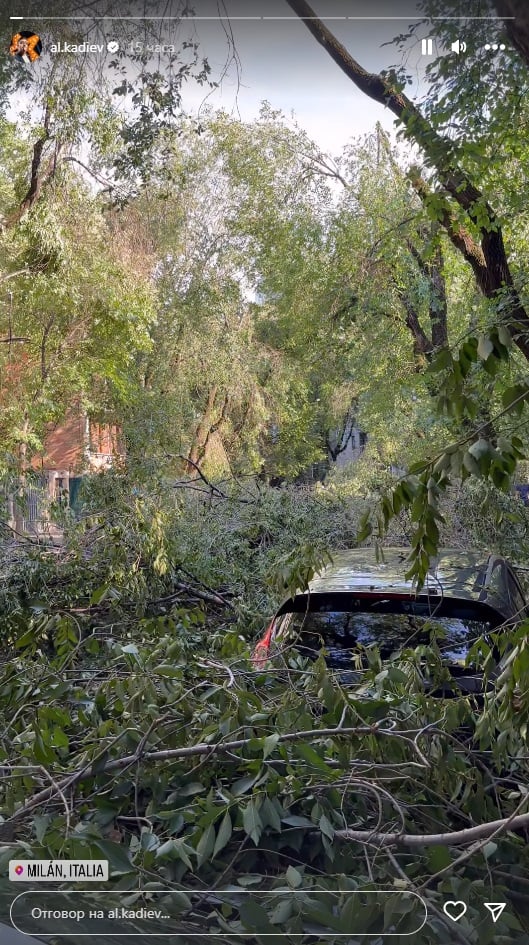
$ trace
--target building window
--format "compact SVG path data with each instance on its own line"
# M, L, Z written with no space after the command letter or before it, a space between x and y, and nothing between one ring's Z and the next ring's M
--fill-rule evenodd
M90 420L89 430L90 448L91 452L108 455L118 453L118 432L117 427L106 424L101 424Z

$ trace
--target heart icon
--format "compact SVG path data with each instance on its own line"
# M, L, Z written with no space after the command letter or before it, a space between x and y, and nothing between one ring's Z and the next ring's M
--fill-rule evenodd
M457 922L463 917L467 910L467 905L462 901L446 901L443 906L443 910L447 917L451 919L452 921Z

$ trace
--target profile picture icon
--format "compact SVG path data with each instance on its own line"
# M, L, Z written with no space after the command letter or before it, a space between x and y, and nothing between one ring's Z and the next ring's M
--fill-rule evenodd
M10 53L15 59L29 63L33 63L39 58L42 51L42 43L39 35L29 30L23 30L13 35L9 49Z

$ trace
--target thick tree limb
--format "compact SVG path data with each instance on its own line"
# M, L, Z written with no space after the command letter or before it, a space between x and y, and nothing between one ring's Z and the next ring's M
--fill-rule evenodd
M471 828L466 828L462 830L435 834L421 834L385 833L362 830L343 829L335 832L335 836L341 839L373 844L381 846L397 846L413 848L421 848L427 846L462 846L497 835L506 830L514 830L529 826L529 813L514 816L484 823Z
M106 746L100 755L92 759L82 767L69 773L59 780L55 779L54 786L40 791L32 797L0 825L0 840L11 834L15 824L21 821L36 808L57 795L58 791L64 791L78 783L89 778L125 769L135 764L202 756L213 757L232 752L247 746L251 739L246 738L214 744L202 743L174 749L164 749L153 751L137 751L133 754L107 761L99 766L98 762L107 752ZM412 738L413 732L401 732L386 728L382 725L312 729L283 734L279 736L278 743L292 742L330 737L345 737L353 735L373 735L398 739L406 742L424 767L429 767L429 763ZM17 765L1 764L0 771L11 775L19 769Z
M422 356L430 359L433 352L433 344L426 334L420 323L419 317L417 312L409 297L407 292L397 288L398 294L406 313L405 319L406 325L409 329L413 338L415 356Z
M443 274L443 257L440 245L436 246L433 258L427 262L423 258L410 239L405 242L410 253L415 261L424 278L428 281L430 290L429 313L431 328L431 340L430 351L448 345L448 314L446 290Z
M51 114L49 104L46 106L41 136L34 142L29 187L19 207L9 218L6 224L7 228L12 227L21 220L23 216L38 200L44 183L55 171L52 165L43 173L41 168L43 159L44 148L50 138L50 130Z

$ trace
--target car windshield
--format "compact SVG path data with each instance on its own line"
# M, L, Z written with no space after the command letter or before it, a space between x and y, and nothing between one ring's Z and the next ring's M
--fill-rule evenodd
M461 663L465 660L468 650L477 639L487 634L491 628L489 623L482 620L443 616L434 617L412 614L335 611L328 612L310 612L285 614L281 619L275 642L293 642L300 650L318 651L324 646L328 652L328 661L331 666L343 666L345 662L350 662L350 651L374 644L378 646L384 659L403 647L413 647L430 643L434 636L444 658L450 662Z

